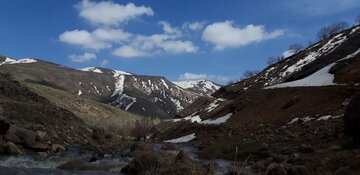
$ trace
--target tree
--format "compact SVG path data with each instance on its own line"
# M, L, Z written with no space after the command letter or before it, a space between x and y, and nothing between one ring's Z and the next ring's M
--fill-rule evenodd
M289 46L289 50L295 51L294 52L295 54L301 52L299 51L303 50L303 46L302 45L298 43L295 43Z
M355 19L356 24L359 25L360 25L360 15L358 15Z
M254 70L250 71L248 70L244 72L243 75L243 79L251 78L252 77L256 75L261 71L257 70Z
M336 22L329 25L321 28L320 30L317 34L318 39L321 40L327 39L334 34L335 34L342 31L343 30L349 27L348 23L343 21L341 22Z
M271 56L273 57L269 57L267 63L269 65L270 65L274 64L283 60L285 58L282 56L276 56L278 57Z

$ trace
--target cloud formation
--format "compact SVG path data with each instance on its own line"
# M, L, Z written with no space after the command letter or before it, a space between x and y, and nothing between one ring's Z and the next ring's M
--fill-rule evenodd
M155 15L153 11L150 7L141 6L137 6L133 3L129 3L125 5L118 4L111 1L93 2L89 0L84 0L75 6L79 11L79 16L83 18L91 23L95 25L118 26L132 19L134 19L143 15L151 16Z
M153 55L161 53L177 54L184 53L195 53L198 51L198 47L194 45L191 41L181 40L181 33L179 29L171 27L170 23L163 21L159 23L163 28L163 33L159 34L155 34L147 36L145 35L136 35L125 45L121 46L114 51L113 55L121 57L137 57Z
M203 22L185 22L182 26L183 29L189 29L194 31L198 30L202 30L204 28L205 24L204 20Z
M284 34L284 30L276 30L271 32L267 32L264 26L260 25L256 26L257 25L248 25L243 28L235 27L232 21L226 20L228 21L214 23L207 26L206 27L202 34L202 39L205 41L215 45L215 50L222 50L226 48L235 48L247 45L256 42L260 42L266 40L275 38L280 36Z
M59 36L59 40L68 44L80 46L87 49L91 49L98 50L111 47L113 43L117 43L118 42L127 40L132 34L125 32L120 29L104 29L100 28L91 32L84 30L80 30L66 31Z
M80 55L69 55L68 57L72 62L81 63L91 61L96 59L97 58L95 54L86 52L84 54Z
M180 75L178 79L182 81L193 80L208 80L220 82L225 82L230 80L229 77L217 75L200 74L191 73L187 72L184 72L186 73Z

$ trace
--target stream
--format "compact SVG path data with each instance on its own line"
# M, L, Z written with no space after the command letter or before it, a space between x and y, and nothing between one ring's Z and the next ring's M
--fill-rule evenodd
M91 162L86 161L94 155L92 152L82 152L77 148L69 148L63 156L59 157L40 158L33 156L12 156L0 157L0 175L71 175L96 175L100 174L105 175L124 175L119 171L132 160L130 157L114 157L110 155L106 155L101 159ZM178 144L177 146L177 150L164 150L173 154L177 154L181 150L192 158L199 161L204 164L210 163L210 161L201 159L198 158L198 150L194 147ZM213 160L218 166L216 174L221 175L225 174L233 162L221 159ZM153 150L161 150L162 144L153 144Z

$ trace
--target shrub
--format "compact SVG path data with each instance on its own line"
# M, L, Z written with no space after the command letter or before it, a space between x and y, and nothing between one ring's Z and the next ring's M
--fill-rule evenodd
M183 175L196 174L203 175L207 174L206 169L200 165L200 163L195 161L190 158L184 153L181 150L176 156L172 154L162 151L156 151L149 147L144 147L141 149L139 149L135 152L133 160L125 167L122 170L123 173L131 174L146 175Z
M261 71L257 70L254 70L250 71L248 70L244 72L243 75L243 79L251 78L252 77L256 75Z
M349 26L347 22L336 22L321 28L319 32L317 34L318 39L321 40L327 39L334 34L340 32L345 29Z

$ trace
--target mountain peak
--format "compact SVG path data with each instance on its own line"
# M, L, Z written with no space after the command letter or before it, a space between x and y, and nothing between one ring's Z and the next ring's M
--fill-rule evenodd
M221 87L221 86L211 81L207 80L188 80L186 81L181 81L175 82L173 83L177 85L184 89L191 91L202 96L210 96Z

